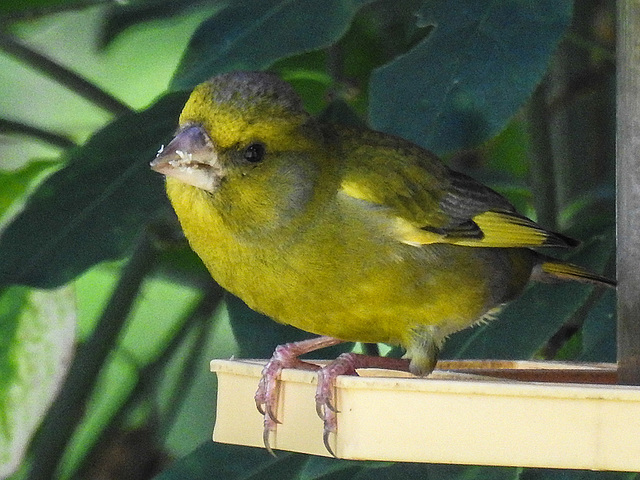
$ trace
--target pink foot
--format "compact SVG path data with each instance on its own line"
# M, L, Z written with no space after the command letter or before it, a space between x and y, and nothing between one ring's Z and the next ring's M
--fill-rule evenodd
M332 456L336 456L329 443L329 435L337 431L337 415L338 411L333 400L335 389L335 380L340 375L357 375L357 368L381 368L404 371L409 371L409 361L401 359L368 356L352 353L343 353L334 361L319 370L316 394L316 411L324 423L323 440L325 447Z
M295 368L307 370L318 370L320 366L297 359L297 357L306 353L337 344L343 341L330 337L325 336L278 346L270 360L264 368L262 374L255 397L256 406L258 410L264 417L263 443L268 452L275 455L270 445L270 435L276 428L278 421L276 415L278 400L278 381L281 371L285 368Z

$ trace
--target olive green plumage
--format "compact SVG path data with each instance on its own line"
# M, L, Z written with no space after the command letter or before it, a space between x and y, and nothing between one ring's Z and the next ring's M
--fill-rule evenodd
M546 230L521 215L503 197L467 176L451 171L432 154L404 140L374 131L318 123L303 110L299 98L287 84L269 73L237 72L218 76L196 88L180 116L180 132L152 164L154 169L167 175L167 192L189 241L217 282L255 309L277 320L307 331L348 341L383 342L404 346L413 372L426 375L434 368L437 352L446 336L486 318L500 306L518 296L531 278L563 278L600 283L612 283L580 268L541 256L529 247L574 246L574 240Z

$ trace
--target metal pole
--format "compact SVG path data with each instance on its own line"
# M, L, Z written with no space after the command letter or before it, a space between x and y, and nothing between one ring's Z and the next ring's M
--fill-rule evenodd
M617 330L618 372L619 383L640 385L640 0L618 0L617 62L617 236L618 314Z

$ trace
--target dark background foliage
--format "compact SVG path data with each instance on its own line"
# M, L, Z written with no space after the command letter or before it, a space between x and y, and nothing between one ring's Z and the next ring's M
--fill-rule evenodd
M236 69L270 69L294 85L310 111L332 121L365 124L409 139L440 154L446 162L504 193L520 210L546 226L585 240L569 258L594 270L614 275L615 3L611 0L480 1L472 0L246 0L210 2L191 0L139 0L121 3L85 0L6 0L0 6L0 283L0 463L11 479L96 478L166 479L237 478L363 479L374 478L584 478L606 474L527 469L351 462L282 453L274 460L264 450L211 443L209 439L215 416L215 377L206 370L209 358L268 357L275 345L308 336L264 318L215 286L183 239L165 197L160 176L147 168L158 147L170 139L189 89L212 75ZM453 335L442 354L447 358L530 358L615 361L615 293L574 285L533 285L492 323ZM330 359L337 350L320 353Z

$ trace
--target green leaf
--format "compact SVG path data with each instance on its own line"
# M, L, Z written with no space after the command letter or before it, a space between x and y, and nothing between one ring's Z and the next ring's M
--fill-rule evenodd
M303 340L317 336L291 326L278 323L266 316L256 312L251 309L237 297L227 293L226 300L230 324L235 339L238 345L237 357L244 358L271 358L276 346L287 343ZM343 352L350 351L353 344L349 343L345 343L310 353L305 357L312 358L333 359Z
M213 478L220 480L247 480L251 479L260 480L295 478L306 458L303 454L279 453L277 459L267 453L265 449L222 444L209 441L204 443L190 454L182 458L154 479L157 480L209 480Z
M582 332L582 351L577 359L581 361L600 362L615 362L617 349L616 346L616 298L615 291L609 289L591 310L587 316L583 325Z
M366 126L362 120L352 108L344 101L340 99L337 99L328 104L326 109L324 109L318 117L321 122L345 125L357 128L366 128Z
M130 27L152 21L165 19L174 17L193 10L195 5L193 0L144 0L146 1L128 2L114 2L108 12L100 33L99 46L103 48L109 45L117 36ZM204 0L201 3L205 4Z
M177 123L178 114L186 99L185 93L168 95L146 111L124 115L94 135L83 147L71 152L68 164L43 182L29 200L24 210L8 226L0 237L0 284L19 284L43 287L51 287L63 284L98 262L125 256L142 230L166 204L161 176L151 171L148 166L162 142L168 140Z
M299 476L299 480L326 480L351 479L357 473L363 469L384 467L390 464L386 462L370 462L350 460L344 460L327 457L315 456L310 455Z
M359 8L373 0L327 0L320 2L316 0L246 0L240 3L235 2L203 23L194 36L172 82L172 89L189 89L215 74L235 70L264 70L280 58L329 46L338 40L347 30L353 17Z
M405 55L374 71L370 86L370 121L375 129L402 136L439 154L475 146L499 133L531 94L543 76L555 48L570 22L572 2L568 0L548 0L533 2L522 0L508 0L497 2L479 2L472 0L459 0L454 2L436 1L425 2L420 12L419 26L436 26L431 34Z
M629 472L614 472L600 471L578 470L566 470L535 468L526 468L522 473L518 480L631 480L637 478L638 474Z
M0 171L0 218L5 216L11 210L15 209L17 205L33 184L44 175L51 172L59 163L48 160L38 160L30 162L22 168L15 171ZM6 221L5 217L2 221Z
M418 27L415 21L417 12L424 0L378 0L364 7L356 16L349 30L332 51L333 61L339 64L332 69L338 70L337 76L347 89L345 93L360 113L367 113L369 94L368 87L372 71L406 52L429 34L430 29Z
M23 287L7 288L0 298L0 384L0 478L4 478L15 470L21 461L29 441L55 396L68 368L75 339L75 302L72 290L68 287L51 291L30 290Z
M302 100L305 110L315 116L326 107L328 99L331 95L331 90L334 84L334 80L326 70L327 56L326 51L318 50L286 58L273 64L269 69L280 76L283 80L291 84Z
M84 2L80 0L4 0L0 5L0 14L23 13L32 10L43 10L54 11L60 8L60 10L76 6L79 7L91 2Z

